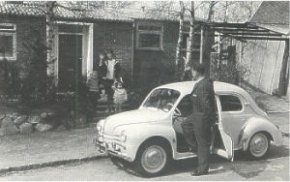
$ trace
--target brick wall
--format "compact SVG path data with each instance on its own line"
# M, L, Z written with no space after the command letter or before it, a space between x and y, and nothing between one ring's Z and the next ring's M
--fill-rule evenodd
M130 79L132 75L133 67L132 60L133 62L133 28L132 23L126 23L122 22L118 23L114 22L95 22L94 25L94 67L98 62L98 56L100 52L112 49L116 55L116 59L120 61L124 75L125 79Z
M26 73L27 69L26 62L33 57L33 53L30 47L35 45L35 41L37 37L37 36L41 37L42 41L45 41L45 21L44 19L29 17L22 17L4 16L0 16L0 23L7 23L16 24L16 44L17 58L18 59L9 61L9 68L11 68L15 74L16 71L17 73L17 77L22 77L22 75ZM3 77L3 69L0 68L0 76L1 74L0 83L0 87L3 88L2 85L8 83L2 83L4 82ZM13 78L13 81L15 81L15 78Z
M174 63L175 57L175 53L178 37L178 30L179 26L178 23L170 22L162 22L163 26L163 50L141 50L135 47L134 62L134 77L136 82L134 82L136 86L150 90L151 88L161 84L163 82L167 82L171 80L173 75L172 71L172 67Z
M174 81L174 74L173 70L174 66L177 42L178 41L179 23L166 21L167 22L162 22L163 26L163 50L155 51L157 50L140 50L135 47L134 62L134 76L137 80L136 85L139 85L140 87L145 86L149 90L161 84ZM204 44L203 56L203 60L206 65L209 66L209 57L214 38L210 35ZM200 45L200 28L197 28L194 42L194 47L197 51L193 51L193 62L199 62L200 56L200 51L199 53ZM185 46L182 51L182 55L186 56ZM183 32L189 32L188 26Z

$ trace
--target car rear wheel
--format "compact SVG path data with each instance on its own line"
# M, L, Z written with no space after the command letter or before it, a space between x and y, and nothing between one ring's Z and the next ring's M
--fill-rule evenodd
M135 162L136 169L142 176L146 177L150 177L159 175L163 173L168 165L169 161L171 160L170 151L171 151L170 147L165 144L165 143L161 142L155 143L157 142L148 142L143 145L139 150Z
M270 142L266 134L261 132L259 133L255 133L257 134L253 135L249 143L248 152L249 153L251 157L258 159L259 159L265 156L269 150L270 146Z

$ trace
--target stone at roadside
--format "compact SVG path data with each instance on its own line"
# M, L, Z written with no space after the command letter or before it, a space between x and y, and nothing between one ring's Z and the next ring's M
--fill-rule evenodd
M40 114L40 117L44 119L45 118L47 118L48 114L49 113L43 112Z
M0 137L3 136L4 136L4 129L2 128L0 128Z
M48 112L47 115L50 116L54 116L56 114L53 112Z
M55 130L56 131L63 131L67 129L64 125L62 125L58 126Z
M10 116L13 120L17 118L19 115L18 113L12 113Z
M6 116L5 114L0 114L0 120L4 119Z
M19 131L15 125L11 126L10 126L3 128L0 129L3 131L0 131L0 136L3 135L1 136L9 135L13 135L18 133Z
M6 116L2 121L1 128L6 128L14 126L14 123L12 118L8 116Z
M38 123L35 127L36 130L40 132L42 132L47 131L52 129L54 127L52 125L46 124Z
M14 120L14 124L18 126L25 122L26 122L28 117L25 115L21 115L23 116L19 116Z
M41 117L36 115L34 116L30 116L27 121L29 123L33 124L37 124L41 122Z
M20 130L20 133L23 134L29 134L33 132L33 125L30 123L24 123L19 126Z
M0 114L0 129L2 125L2 120L7 116L4 114Z

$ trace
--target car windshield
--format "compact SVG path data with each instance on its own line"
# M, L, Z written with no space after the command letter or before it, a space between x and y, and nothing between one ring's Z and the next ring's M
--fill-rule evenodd
M152 92L143 105L143 107L159 109L164 111L166 112L170 111L176 101L180 95L181 94L177 91L172 89L163 88L159 88L161 89L157 89Z

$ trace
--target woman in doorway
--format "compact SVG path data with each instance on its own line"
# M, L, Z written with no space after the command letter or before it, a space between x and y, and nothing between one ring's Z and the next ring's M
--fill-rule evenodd
M106 92L108 98L107 107L107 112L111 112L114 111L113 98L114 90L113 92L112 86L114 82L114 80L121 77L121 67L119 61L116 60L114 52L111 50L110 50L106 52L107 60L103 62L106 67L106 74L104 84Z

